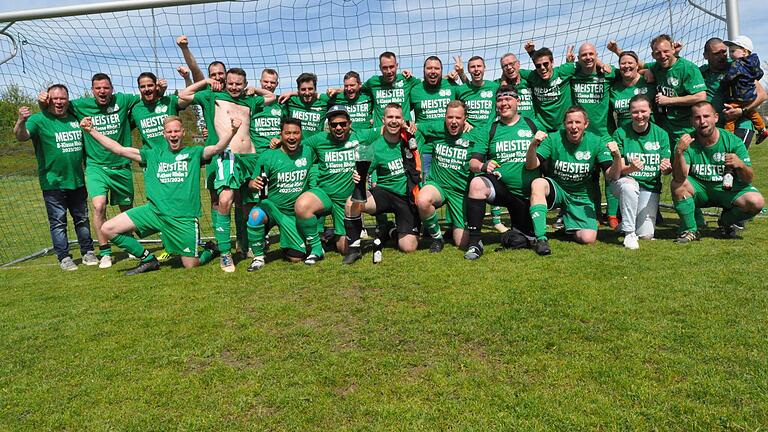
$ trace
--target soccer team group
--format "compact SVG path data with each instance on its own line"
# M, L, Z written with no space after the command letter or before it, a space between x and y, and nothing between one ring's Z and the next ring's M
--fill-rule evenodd
M258 88L248 86L245 70L212 61L204 77L184 35L176 39L187 65L177 68L188 86L174 95L165 95L167 83L148 71L138 76L139 95L114 92L109 75L98 73L92 77L92 96L70 101L66 85L55 84L39 95L40 114L22 106L14 131L20 141L32 139L54 248L63 270L76 270L67 242L67 210L72 216L84 265L112 266L112 243L141 261L128 275L159 269L160 261L136 239L160 232L165 255L180 255L184 267L195 267L220 255L220 269L233 273L231 216L234 212L236 250L251 257L248 272L263 268L270 229L279 225L279 246L286 259L311 265L323 259L326 251L334 247L350 265L362 257L363 213L377 216L377 235L373 242L373 262L381 261L382 241L391 238L402 252L417 250L420 234L431 238L430 252L441 252L445 242L436 209L445 207L445 221L453 241L470 261L483 256L482 227L488 206L504 247L533 249L539 255L551 254L547 236L547 211L559 208L558 224L578 243L595 243L600 221L622 232L624 247L637 250L640 239L653 239L664 176L671 174L670 190L681 221L677 244L699 240L703 207L721 207L720 234L729 238L764 207L764 197L751 184L753 173L747 147L757 133L758 144L768 133L755 109L767 98L758 81L762 74L750 40L742 35L730 42L714 37L704 45L706 64L700 67L680 55L681 46L664 34L651 40L653 62L644 63L634 51L623 51L611 40L607 48L618 56L618 67L599 60L593 44L583 43L575 56L569 48L565 63L556 66L552 51L529 42L523 46L535 67L524 71L514 53L500 58L502 77L494 81L484 79L486 64L481 56L469 58L466 74L460 56L448 74L437 56L425 59L422 80L405 70L400 73L394 52L379 55L380 74L363 82L356 71L343 75L343 88L318 92L316 75L302 72L295 91L277 95L278 71L264 68ZM202 168L211 199L214 242L201 243L199 223ZM193 104L207 144L203 146L184 145L185 128L178 113ZM143 168L147 204L133 208L132 160ZM87 202L90 196L100 255L94 253ZM131 129L136 127L143 143L140 149L131 146ZM121 213L106 221L107 205L119 205ZM501 221L502 208L509 212L509 227ZM604 215L600 203L604 192L608 206ZM605 179L604 191L598 186L601 172Z

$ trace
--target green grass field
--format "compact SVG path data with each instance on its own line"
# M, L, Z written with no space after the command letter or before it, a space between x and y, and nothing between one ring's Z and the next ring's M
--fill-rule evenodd
M624 251L614 234L602 229L598 245L582 246L557 239L551 241L553 256L542 258L529 251L494 251L498 243L491 240L482 259L470 264L453 245L437 257L422 251L407 256L387 248L383 264L372 265L369 254L353 267L342 267L335 252L314 268L282 262L274 252L264 271L246 274L247 262L239 262L237 274L223 274L215 264L187 271L165 264L160 271L128 279L120 273L136 264L124 259L108 270L82 267L76 272L62 273L51 255L0 271L0 430L552 430L764 430L768 425L768 293L764 279L768 226L763 216L749 224L742 240L723 241L706 232L704 240L685 246L673 244L675 216L668 212L658 240L642 243L640 251ZM768 191L768 145L751 149L759 189Z

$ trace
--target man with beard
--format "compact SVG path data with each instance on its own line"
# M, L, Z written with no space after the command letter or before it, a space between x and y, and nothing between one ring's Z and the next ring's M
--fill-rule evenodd
M329 98L326 94L318 95L317 90L317 76L312 73L302 73L296 80L298 88L298 93L289 97L284 104L284 117L288 117L300 119L302 127L302 133L306 138L322 131L324 120L324 114L328 108L329 102Z
M271 139L279 137L281 120L283 115L282 107L273 102L251 114L251 138L257 154L269 148ZM258 94L265 96L268 94L274 94L278 84L278 74L276 70L269 68L264 68L261 74L260 83L260 88L263 92Z
M141 101L132 108L130 118L132 127L137 129L141 138L143 147L152 148L159 145L167 145L163 133L163 120L169 116L177 116L179 111L184 109L190 104L186 101L180 101L177 95L158 96L158 87L165 87L163 79L158 82L157 76L150 72L142 72L137 80Z
M723 208L718 224L724 238L737 238L736 224L750 219L761 211L765 203L764 198L751 183L754 176L750 158L746 148L741 139L727 131L716 126L719 117L712 104L705 101L692 105L690 115L694 131L692 135L684 134L675 148L675 155L673 159L673 178L671 189L675 208L680 218L680 233L675 242L683 244L698 240L700 236L694 214L696 208L717 206Z
M362 92L362 85L360 75L354 71L348 71L343 78L343 89L329 89L329 95L331 96L330 105L343 105L346 107L351 119L352 124L352 128L356 130L372 128L372 118L373 102L369 94ZM343 93L343 98L338 97L338 93Z
M418 81L408 73L398 74L398 65L396 56L393 52L385 51L379 57L379 68L382 74L378 76L374 76L370 78L363 84L362 91L370 95L373 101L373 128L380 128L383 124L383 116L384 108L390 103L395 103L404 106L408 106L412 87L416 85ZM410 112L403 112L405 121L410 120Z

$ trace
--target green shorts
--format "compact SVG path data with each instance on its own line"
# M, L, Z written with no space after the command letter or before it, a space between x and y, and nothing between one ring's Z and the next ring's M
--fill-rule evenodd
M85 171L85 176L87 192L90 197L102 196L109 197L109 205L132 205L134 198L134 191L132 171L130 165L125 165L118 167L109 167L94 165L87 165Z
M149 204L130 209L126 213L136 227L137 234L142 238L158 232L162 235L163 244L167 252L189 257L198 257L199 227L198 217L173 217L160 214L153 205Z
M567 192L558 185L555 180L547 177L546 180L550 183L551 193L547 198L549 209L560 206L563 210L563 221L566 232L576 231L581 229L598 230L598 225L596 215L596 211L594 203L587 192L583 194L575 194Z
M254 176L254 171L256 168L257 158L256 154L235 154L227 151L223 153L215 160L215 176L213 185L218 194L224 189L229 189L238 190Z
M279 227L280 235L280 249L290 249L297 251L302 255L306 254L306 249L304 240L300 235L296 223L296 217L293 212L289 213L282 211L268 198L259 203L258 207L264 211L269 219L266 229L267 233L275 224Z
M346 234L346 230L344 225L346 198L333 198L326 193L322 188L314 187L307 191L318 197L322 203L325 210L322 215L326 215L330 214L332 217L335 235L340 236Z
M428 180L425 184L425 186L429 185L435 187L439 193L442 200L440 204L435 206L436 208L445 205L447 206L446 217L446 221L458 229L464 229L466 226L465 215L467 193L463 191L459 192L452 189L445 188L433 181Z
M731 190L723 190L722 186L719 182L714 186L698 180L693 177L689 176L688 179L694 190L694 198L696 207L700 208L711 207L718 207L727 209L733 207L733 202L747 192L759 192L755 187L750 184L744 185L739 185L735 184Z

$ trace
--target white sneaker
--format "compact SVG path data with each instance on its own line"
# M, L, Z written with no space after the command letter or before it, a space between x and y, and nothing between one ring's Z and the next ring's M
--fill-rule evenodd
M102 269L110 268L111 267L113 262L112 257L111 255L105 255L100 258L99 264L99 268Z
M93 251L90 251L86 252L82 257L82 263L88 266L92 266L97 265L99 264L99 260L96 256Z
M62 270L69 271L73 271L77 270L77 266L73 260L72 258L67 256L60 261L60 267Z
M638 237L634 232L632 233L627 233L625 236L623 243L624 247L628 249L634 250L639 249L639 244Z
M224 272L231 273L235 272L236 269L231 255L229 254L225 254L227 255L221 255L220 260L220 267Z

